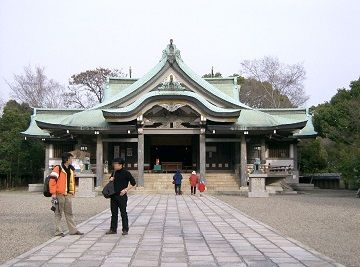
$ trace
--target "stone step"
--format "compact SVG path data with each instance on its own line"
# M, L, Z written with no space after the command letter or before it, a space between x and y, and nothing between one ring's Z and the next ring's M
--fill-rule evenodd
M235 181L206 181L206 184L227 184L229 185L240 184ZM172 181L144 181L145 184L172 184ZM186 181L182 181L182 185L183 184L189 185L190 183Z
M208 181L235 181L238 180L232 177L226 178L222 178L222 177L221 178L217 178L207 179L204 180ZM146 177L145 176L144 181L171 181L174 179L170 178L171 179L167 178L165 179L161 178L155 179L157 178L150 178L150 179ZM189 179L183 179L183 181L189 181Z
M289 184L289 186L291 186L294 190L301 191L311 191L315 189L314 186L314 184L308 184L298 183L296 184Z
M234 174L230 173L210 173L206 175L206 184L208 192L225 191L234 191L239 190L239 184ZM172 193L174 189L174 185L172 183L173 173L145 173L144 176L144 191L155 192L168 192ZM187 173L185 174L183 173L182 187L182 191L190 191L190 186L188 177L191 175Z
M236 180L236 178L231 176L227 177L206 177L206 181L223 180ZM160 178L154 177L144 177L144 179L149 181L158 180L172 180L172 177L158 177ZM183 177L183 180L188 180L188 177Z
M237 184L208 184L205 186L210 187L225 187L236 188L240 186ZM170 187L175 186L172 184L145 184L145 187L149 188L150 187ZM186 184L182 184L182 187L190 187L190 185Z

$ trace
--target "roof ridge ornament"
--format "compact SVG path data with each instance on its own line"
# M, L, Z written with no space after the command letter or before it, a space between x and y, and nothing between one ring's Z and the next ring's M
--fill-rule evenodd
M176 57L180 59L181 59L180 52L173 43L173 39L170 39L170 43L168 44L166 49L164 50L163 51L163 57L166 57L168 62L169 62L171 66L176 60Z

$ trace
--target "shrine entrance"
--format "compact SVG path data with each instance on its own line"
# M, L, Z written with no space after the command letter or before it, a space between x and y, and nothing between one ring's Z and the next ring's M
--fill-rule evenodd
M149 161L149 169L154 170L160 172L174 172L178 169L184 172L187 171L191 171L192 169L196 169L198 162L198 135L151 135L146 137L145 144L145 156Z

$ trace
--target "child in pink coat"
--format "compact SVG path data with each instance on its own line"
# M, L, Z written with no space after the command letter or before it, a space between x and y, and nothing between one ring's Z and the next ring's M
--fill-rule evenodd
M206 190L205 180L202 176L199 181L198 188L200 193L200 197L201 197L203 192Z

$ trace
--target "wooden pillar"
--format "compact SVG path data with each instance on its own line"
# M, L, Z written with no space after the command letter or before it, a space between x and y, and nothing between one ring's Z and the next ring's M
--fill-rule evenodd
M200 161L199 165L200 177L204 177L205 179L206 169L206 145L205 141L206 137L205 138L205 133L201 133L199 136L199 157Z
M240 158L240 168L241 166L240 175L240 186L242 187L246 187L247 185L247 147L246 142L245 135L242 135L241 137Z
M53 144L49 144L49 159L53 159L54 157L54 145Z
M299 183L299 178L298 161L298 148L296 143L292 144L291 143L293 158L293 164L294 162L293 171L293 178L292 182L295 183Z
M265 138L261 139L261 163L264 164L266 163L266 148L265 139L263 139Z
M104 167L104 173L109 173L109 156L108 158L109 150L109 143L107 142L103 142L103 160L104 164L107 164Z
M293 159L294 157L294 144L290 144L289 147L289 157Z
M101 135L97 135L96 154L96 186L100 186L102 185L103 173L103 144L102 137Z
M294 167L293 165L294 171L296 171L298 170L298 149L297 144L293 144L291 145L293 148L293 153Z
M144 185L144 136L143 132L139 129L138 140L138 182L137 180L138 186L143 187Z
M47 144L46 142L45 147L45 154L44 175L44 180L45 182L45 178L49 175L50 169L49 162L50 156L49 152L50 154L50 144Z

